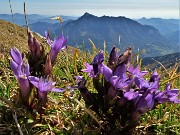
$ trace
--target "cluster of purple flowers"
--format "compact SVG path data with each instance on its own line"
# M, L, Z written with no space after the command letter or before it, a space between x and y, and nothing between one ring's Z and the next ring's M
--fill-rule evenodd
M170 83L167 83L164 91L159 91L160 83L160 77L156 71L151 74L149 79L145 78L147 71L141 71L138 65L134 67L130 64L132 57L132 51L130 47L122 54L118 56L116 47L113 47L106 65L105 63L103 51L100 51L94 58L90 64L84 62L85 69L82 69L83 72L87 72L89 76L93 81L93 85L97 92L94 93L90 92L86 86L86 81L83 76L77 76L76 78L78 81L78 88L87 106L97 113L102 120L105 128L103 129L105 133L111 133L111 131L119 129L117 133L124 133L130 131L135 127L141 115L153 109L157 104L161 104L166 102L173 103L180 103L180 101L178 98L179 89L170 89ZM29 109L33 109L34 102L33 102L36 97L34 94L34 88L38 89L37 90L37 97L40 108L38 110L41 115L43 113L41 109L46 107L47 97L47 93L51 91L58 92L62 92L65 90L61 88L54 88L55 82L52 81L52 70L57 56L60 51L66 48L66 44L68 39L63 37L63 35L55 38L53 42L50 40L49 33L45 32L47 42L50 46L50 51L46 54L43 46L39 42L33 35L31 31L28 28L28 42L29 52L27 55L28 63L24 59L24 54L21 54L17 48L13 48L9 51L12 58L10 66L18 82L19 87L20 91L20 97L22 101Z
M94 58L91 64L84 63L85 69L81 70L84 72L87 72L90 78L92 78L94 87L97 91L97 93L91 93L85 85L87 81L81 76L77 77L78 81L78 89L80 90L81 94L85 101L85 103L103 119L107 121L107 129L116 128L111 125L117 125L114 123L120 123L121 127L123 127L123 130L129 130L130 125L132 125L133 121L136 122L139 120L140 116L148 111L152 110L157 104L161 104L166 102L173 103L180 103L180 99L179 101L178 96L179 89L170 89L170 83L167 84L164 91L159 91L160 81L160 77L156 71L152 73L149 79L145 78L145 75L149 72L145 71L141 71L139 66L133 67L130 63L132 56L132 52L130 47L122 54L118 56L116 47L114 47L111 52L107 65L104 62L104 55L101 50Z
M47 42L48 42L51 48L50 47L50 52L46 55L43 47L33 35L31 31L28 28L28 42L29 52L27 55L28 62L25 62L24 58L24 54L21 54L17 48L13 48L10 50L10 54L12 58L12 61L10 62L10 66L18 82L18 83L20 90L20 97L23 103L24 104L31 109L34 104L33 103L34 97L35 99L33 88L35 87L37 90L37 96L40 107L41 108L46 106L47 97L47 93L50 91L59 92L63 92L64 90L65 89L58 88L54 88L55 82L51 81L52 76L52 72L53 64L60 50L64 49L66 48L67 38L64 38L63 35L60 36L54 39L54 42L51 42L50 38L47 32L45 33L46 35Z

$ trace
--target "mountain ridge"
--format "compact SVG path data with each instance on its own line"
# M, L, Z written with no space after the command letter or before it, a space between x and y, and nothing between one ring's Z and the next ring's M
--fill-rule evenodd
M27 38L27 33L26 28L7 22L3 20L0 20L0 46L1 46L0 50L0 54L2 54L9 55L8 51L9 53L10 48L15 47L17 47L20 51L24 52L28 51ZM161 62L164 66L169 66L167 67L174 65L175 63L179 63L180 65L180 51L179 53L169 54L164 56L152 57L145 57L142 59L142 63L144 66L148 66L149 64L151 68L156 68L160 66L152 59L154 59L157 61ZM35 33L34 32L34 36L40 41L40 43L45 45L46 46L47 44L45 39L40 37ZM68 45L68 50L67 48L68 53L74 54L76 48L69 46ZM154 65L150 65L151 64L152 64ZM121 51L122 53L122 50Z
M164 43L166 43L166 39L161 35L157 29L152 26L147 25L143 25L134 20L122 16L118 17L112 17L106 16L98 17L93 15L86 12L83 16L80 17L76 20L71 21L64 26L63 29L65 34L69 35L70 39L71 39L70 44L74 44L81 45L84 40L85 45L89 47L90 47L90 43L89 43L88 39L91 39L98 47L102 49L103 47L104 40L106 41L108 51L114 45L119 45L119 41L118 40L120 35L120 42L121 46L125 48L130 45L135 47L135 49L140 48L140 50L147 49L154 52L148 52L150 55L155 54L161 54L161 51L158 52L154 46L156 46L162 50L166 50L170 47ZM56 34L59 31L55 31ZM152 45L153 47L150 46Z

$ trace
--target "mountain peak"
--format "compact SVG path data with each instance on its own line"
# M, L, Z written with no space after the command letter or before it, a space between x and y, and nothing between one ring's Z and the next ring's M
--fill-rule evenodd
M86 17L93 16L95 16L87 12L85 12L83 16Z
M83 14L80 18L92 18L97 17L87 12L85 14L84 12L84 16Z

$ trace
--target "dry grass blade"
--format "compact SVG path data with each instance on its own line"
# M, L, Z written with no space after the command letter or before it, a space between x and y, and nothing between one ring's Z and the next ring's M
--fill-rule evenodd
M178 78L180 79L180 74L178 74L178 75L174 77L162 82L162 84L166 84L166 83Z
M104 56L106 53L106 41L104 39Z
M178 68L178 64L176 64L174 68L173 70L172 68L172 72L169 74L171 75L170 78L171 79L175 76ZM172 87L176 86L175 85L175 81L174 79L171 83Z
M29 29L28 22L28 21L26 13L26 6L24 1L24 13L26 22L27 30L27 34L28 32L28 27Z
M13 11L12 10L11 1L9 0L10 7L12 16L13 24L14 22Z
M90 110L86 108L83 104L76 99L74 99L75 102L79 104L80 107L81 105L81 109L82 107L85 111L86 112L97 122L99 126L103 129L103 128L101 124L96 117L92 114Z
M152 58L153 60L162 66L162 67L168 74L170 77L170 73L169 75L168 71L162 63Z
M77 63L76 62L79 54L79 50L77 49L76 49L73 57L74 69L75 74L78 75Z
M95 55L97 51L97 49L94 43L90 38L89 40L92 46L93 55Z
M17 127L19 131L20 135L23 135L23 133L19 124L17 118L16 112L14 111L13 117L15 121Z
M0 100L4 101L4 102L10 106L12 110L14 110L13 118L14 118L16 125L19 131L20 135L23 135L23 133L20 126L18 122L16 113L14 109L13 103L9 100L5 98L0 96Z

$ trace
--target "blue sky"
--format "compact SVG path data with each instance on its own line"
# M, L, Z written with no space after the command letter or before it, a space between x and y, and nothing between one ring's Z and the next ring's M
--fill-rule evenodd
M179 0L11 0L12 7L13 11L13 13L23 13L23 2L26 1L26 10L27 14L31 14L52 15L57 15L76 16L80 16L84 14L86 12L99 16L107 15L110 16L125 16L131 18L138 18L145 17L149 18L151 17L172 18L179 18L179 11L180 5ZM1 6L0 10L0 14L10 14L9 1L10 0L0 0L0 4Z

